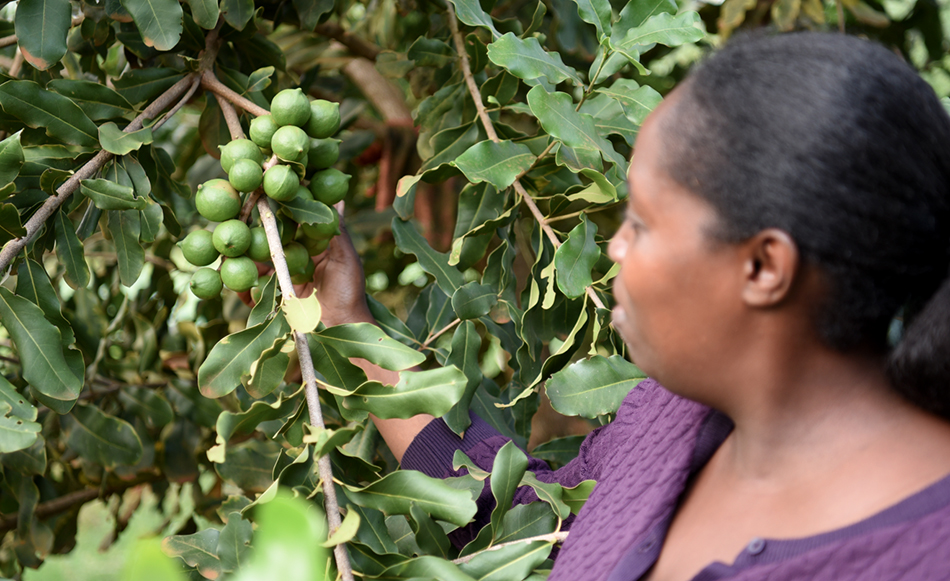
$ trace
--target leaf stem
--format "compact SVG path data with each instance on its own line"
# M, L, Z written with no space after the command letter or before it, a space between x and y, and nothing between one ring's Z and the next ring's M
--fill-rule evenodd
M260 198L257 203L260 216L267 238L281 293L285 299L296 297L281 243L275 215L265 198ZM313 363L306 333L293 331L305 392L311 426L318 429L325 429ZM340 526L341 522L339 506L333 482L333 476L329 456L325 455L318 460L318 471L323 487L326 513L331 536ZM345 544L334 546L334 554L340 576L345 581L353 581L353 574Z
M16 257L39 232L45 223L62 204L75 192L82 180L92 178L114 155L101 149L97 154L61 185L57 188L55 196L49 198L24 225L27 235L11 240L0 251L0 271L6 271ZM145 120L154 118L188 90L194 81L194 75L187 75L157 98L123 130L126 134L142 128Z
M455 46L461 62L461 68L466 84L475 104L478 117L483 125L489 139L496 143L500 141L483 104L480 92L473 77L463 39L458 27L458 22L452 4L447 2L448 20ZM519 178L513 182L513 187L529 210L555 248L559 248L561 243L534 201L522 185ZM597 308L606 308L592 287L587 287L586 291L592 302Z
M222 111L224 117L232 140L244 139L243 129L234 107L220 94L214 92L214 96L218 103Z
M420 349L425 349L436 339L445 333L453 328L461 322L461 319L457 318L434 334L430 334L422 344Z
M569 531L558 532L540 535L494 545L487 548L459 558L452 561L455 564L463 564L468 562L478 555L484 553L496 550L508 546L523 543L538 541L543 541L555 543L562 543L569 536Z

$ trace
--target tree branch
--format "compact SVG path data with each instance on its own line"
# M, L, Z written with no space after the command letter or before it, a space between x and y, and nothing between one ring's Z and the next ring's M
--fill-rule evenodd
M16 257L38 233L44 224L63 203L75 192L82 180L92 178L114 155L102 149L95 156L61 185L56 191L56 195L48 199L27 222L24 226L27 234L23 237L10 240L0 251L0 272L5 272ZM188 75L167 90L154 101L122 131L129 133L142 128L145 120L154 118L188 90L194 80L194 75Z
M333 39L346 47L353 54L374 62L380 50L380 48L357 36L343 29L339 24L329 22L317 25L314 32Z
M223 97L235 105L242 108L245 111L255 116L267 115L269 111L257 105L229 88L220 81L211 70L205 70L201 77L201 83L204 88L214 93Z
M227 125L232 140L244 139L243 129L237 114L233 106L220 94L213 93L221 109Z
M461 69L468 89L475 103L477 114L489 138L496 143L500 142L496 132L483 104L480 92L473 77L463 39L458 27L458 23L452 3L447 3L448 19L454 42L461 64ZM560 247L561 243L534 201L522 185L519 179L512 184L514 188L556 250ZM591 286L587 287L586 291L592 302L598 308L605 308L604 304Z
M478 555L487 552L493 551L508 546L523 543L538 541L543 541L555 543L562 543L569 536L569 531L558 532L541 535L495 545L460 558L453 560L453 564L463 564L468 562Z
M258 201L259 213L267 238L281 293L285 299L296 297L290 275L282 248L276 218L266 199L262 198ZM306 333L293 331L308 406L310 425L319 429L325 429L313 363ZM336 495L329 455L324 455L318 461L318 472L322 483L330 536L338 529L341 523L339 504ZM353 581L353 575L345 545L341 544L333 548L339 574L344 581Z

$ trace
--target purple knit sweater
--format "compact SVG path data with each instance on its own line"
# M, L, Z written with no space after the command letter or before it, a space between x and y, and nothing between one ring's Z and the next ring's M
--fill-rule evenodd
M728 418L706 407L671 394L653 380L645 380L626 397L614 422L591 433L583 443L578 458L555 472L543 462L532 458L528 467L544 482L558 482L569 488L586 479L598 480L596 488L571 527L571 532L555 562L550 581L606 580L611 581L636 581L656 562L675 507L689 477L705 464L733 428ZM753 538L731 565L715 561L702 570L693 580L835 580L950 580L950 475L880 513L852 525L812 537L790 540ZM495 454L508 440L475 416L463 440L454 435L441 420L432 422L415 439L403 457L403 468L419 470L433 477L444 478L461 474L452 470L453 451L462 450L482 468L490 471ZM493 500L487 486L478 501L479 513L473 526L458 532L454 542L466 543L488 519ZM533 491L525 487L516 494L514 504L536 501Z

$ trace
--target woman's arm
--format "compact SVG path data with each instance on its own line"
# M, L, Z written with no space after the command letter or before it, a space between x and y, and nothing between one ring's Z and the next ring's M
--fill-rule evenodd
M360 260L345 230L341 227L342 233L334 238L325 252L315 258L314 282L295 287L299 296L307 296L312 291L316 293L322 308L322 321L327 327L348 323L376 323L365 301L365 278ZM395 457L401 462L403 455L415 437L434 418L427 414L421 414L408 419L381 419L370 415ZM364 371L368 379L394 386L398 381L398 373L384 369L366 360L353 358L352 362Z

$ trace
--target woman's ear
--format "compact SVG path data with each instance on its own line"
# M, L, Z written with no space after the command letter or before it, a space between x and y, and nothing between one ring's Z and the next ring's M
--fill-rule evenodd
M770 307L782 302L788 295L798 271L800 259L798 248L791 236L779 229L770 228L760 232L742 244L744 265L743 273L745 278L742 293L743 300L747 305L755 307Z

